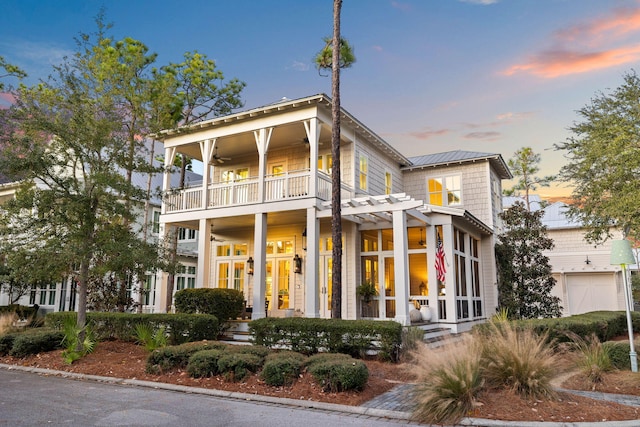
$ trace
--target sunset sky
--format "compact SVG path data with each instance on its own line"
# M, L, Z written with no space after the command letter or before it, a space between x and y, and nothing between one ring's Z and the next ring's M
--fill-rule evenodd
M541 175L557 173L564 160L561 152L553 151L553 144L567 139L569 126L580 117L575 113L601 91L606 93L622 83L624 73L632 70L640 58L640 0L343 0L342 33L355 48L357 63L342 73L342 106L407 156L459 149L502 154L507 161L519 147L530 146L543 157ZM117 39L129 36L144 42L158 57L157 66L180 61L184 52L196 50L212 58L227 77L237 77L248 84L242 96L248 109L286 98L292 99L320 93L330 94L330 79L319 75L311 60L322 45L322 38L332 33L332 0L209 0L181 1L3 0L0 9L0 54L29 73L28 84L50 75L51 66L74 52L76 35L95 31L94 18L104 3L107 21L115 23L111 32ZM563 184L537 191L544 197L569 192Z

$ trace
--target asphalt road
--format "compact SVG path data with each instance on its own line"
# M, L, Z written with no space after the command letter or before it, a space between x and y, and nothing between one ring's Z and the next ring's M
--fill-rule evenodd
M0 426L223 426L282 427L286 426L321 427L362 426L373 427L406 425L406 422L367 417L360 415L331 412L325 410L307 409L284 405L232 399L125 385L117 385L88 381L82 381L18 371L0 369Z

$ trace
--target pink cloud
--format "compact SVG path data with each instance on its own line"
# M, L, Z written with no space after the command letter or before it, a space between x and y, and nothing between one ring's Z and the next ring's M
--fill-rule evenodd
M556 78L569 75L590 72L640 61L640 46L637 42L637 36L640 31L640 7L631 9L619 9L607 16L576 24L555 32L550 41L550 47L530 55L522 62L512 65L501 73L508 76L520 73L530 74L543 78Z
M378 52L382 52L383 50L383 48L382 47L378 45L374 45L373 47L373 51L374 50Z
M450 130L448 129L429 130L412 132L411 132L407 134L417 139L424 140L426 140L435 136L445 135L446 134L450 132Z
M396 1L392 1L391 4L392 7L400 10L406 12L411 10L411 5L408 3L404 3Z
M498 139L502 134L499 132L489 131L491 132L475 132L469 133L465 135L464 136L465 139L479 139L489 141L494 141Z
M640 60L640 45L631 46L595 52L582 52L566 50L559 50L542 52L533 56L524 63L513 65L502 73L509 76L514 74L524 72L545 78L555 78L568 75L588 72L625 64L635 62Z

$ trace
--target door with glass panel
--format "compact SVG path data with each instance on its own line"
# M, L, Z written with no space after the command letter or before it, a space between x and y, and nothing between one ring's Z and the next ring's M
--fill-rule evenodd
M267 259L266 266L266 288L265 293L267 314L270 316L280 316L284 315L284 310L294 307L291 298L291 265L292 261L290 257L275 257Z
M320 265L319 272L319 285L318 289L319 293L319 313L321 318L331 318L331 307L332 285L332 255L320 255L319 260Z

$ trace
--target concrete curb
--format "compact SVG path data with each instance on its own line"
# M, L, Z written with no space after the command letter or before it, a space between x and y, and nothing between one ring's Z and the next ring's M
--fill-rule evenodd
M356 406L352 406L276 397L203 388L140 380L107 377L16 365L0 364L1 369L22 371L45 375L115 384L127 385L187 393L199 394L231 399L258 402L345 413L396 420L407 421L411 419L411 413ZM636 427L640 426L640 420L568 423L556 422L537 422L507 421L473 418L463 418L458 425L464 426L485 427ZM617 396L621 398L627 398L630 396Z

